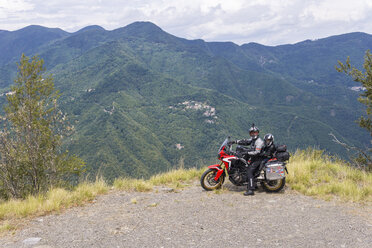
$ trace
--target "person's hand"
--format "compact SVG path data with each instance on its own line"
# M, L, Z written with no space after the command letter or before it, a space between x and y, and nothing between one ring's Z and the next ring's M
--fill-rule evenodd
M231 151L230 150L229 155L237 156L237 153L233 151Z

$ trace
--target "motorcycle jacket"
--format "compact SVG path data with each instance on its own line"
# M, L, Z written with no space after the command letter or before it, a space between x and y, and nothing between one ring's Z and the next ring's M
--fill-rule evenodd
M251 145L252 141L252 138L248 139L237 140L236 143L239 145L247 146Z
M251 148L252 151L248 152L248 155L251 156L256 156L260 155L264 146L264 141L260 138L258 137L257 139L253 140L252 139Z
M262 156L265 158L269 158L269 159L273 158L274 155L276 151L276 146L272 143L271 145L267 146L264 147L262 151Z
M246 153L250 156L257 156L261 154L262 150L264 147L264 142L262 139L258 137L257 139L248 139L240 140L236 143L239 145L250 146L250 148L248 152Z

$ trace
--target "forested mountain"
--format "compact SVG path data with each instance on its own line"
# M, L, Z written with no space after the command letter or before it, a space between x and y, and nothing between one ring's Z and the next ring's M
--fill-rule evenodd
M98 26L90 26L74 33L37 26L30 26L14 32L0 31L0 82L1 92L6 93L16 73L16 63L22 52L29 56L37 54L44 59L48 72L53 74L56 86L62 93L60 106L69 116L76 128L76 133L64 142L70 151L80 156L87 162L91 176L99 171L109 178L120 176L146 177L156 172L167 170L182 162L187 166L203 166L207 163L214 162L219 143L228 135L237 138L247 137L249 128L252 121L261 128L261 133L272 132L279 143L286 143L290 150L314 146L345 158L343 148L331 141L330 131L349 144L360 146L369 143L369 135L354 122L363 113L364 107L357 102L358 92L351 90L351 86L358 86L344 75L338 74L334 68L338 60L344 61L348 55L354 64L361 64L365 51L372 45L372 36L364 33L353 33L312 41L306 41L295 44L271 47L250 43L239 46L230 42L205 42L201 40L186 40L167 33L152 23L137 22L110 32ZM3 93L1 104L6 101Z

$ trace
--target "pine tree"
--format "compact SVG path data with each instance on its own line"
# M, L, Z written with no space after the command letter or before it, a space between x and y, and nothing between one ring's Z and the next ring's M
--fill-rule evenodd
M84 166L84 162L75 156L68 156L67 152L61 152L61 141L62 137L72 130L72 127L66 124L66 116L58 109L57 102L60 94L55 90L52 75L45 76L44 62L36 56L31 59L26 56L22 55L18 68L18 73L10 92L7 95L7 104L4 109L5 114L1 119L3 125L3 129L0 134L0 182L7 197L24 197L30 194L35 194L46 190L51 186L59 184L72 173L79 173Z
M365 55L363 67L365 71L364 73L351 65L349 56L344 64L339 61L339 67L335 67L337 71L346 73L352 77L354 81L359 82L364 87L364 91L357 100L365 105L366 105L366 116L361 116L358 122L360 127L365 128L370 134L372 137L372 122L371 118L372 112L372 55L368 49ZM355 161L358 164L366 167L367 169L372 170L372 160L371 155L372 149L368 148L365 150L359 150L359 154Z

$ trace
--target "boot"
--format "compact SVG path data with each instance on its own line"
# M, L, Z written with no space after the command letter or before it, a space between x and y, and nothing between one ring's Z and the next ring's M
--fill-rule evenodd
M248 189L244 194L245 196L254 195L254 191L250 189Z
M253 180L251 177L249 180L249 184L247 188L247 191L243 194L246 196L250 195L254 195L254 190L253 192L254 186Z

